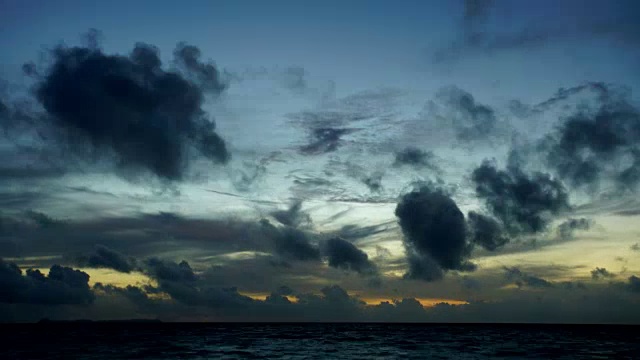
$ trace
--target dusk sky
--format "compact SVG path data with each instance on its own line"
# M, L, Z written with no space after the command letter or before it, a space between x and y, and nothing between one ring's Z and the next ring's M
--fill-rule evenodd
M0 0L0 320L157 318L168 321L394 321L640 323L640 100L634 90L640 88L640 2L618 0L314 1L88 1Z

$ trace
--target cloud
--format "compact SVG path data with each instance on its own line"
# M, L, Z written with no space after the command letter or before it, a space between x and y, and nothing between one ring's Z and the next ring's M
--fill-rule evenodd
M136 269L136 262L135 258L128 257L105 246L97 245L93 253L87 256L81 257L78 262L80 266L84 266L98 268L104 268L113 269L120 272L128 273Z
M389 230L388 225L392 222L386 222L378 225L360 226L351 224L342 226L335 234L339 237L348 240L355 240L365 238L373 235L378 234L385 232Z
M188 262L184 261L177 263L171 261L154 258L150 258L145 263L148 274L159 283L158 290L167 293L175 300L190 306L227 307L241 306L254 301L250 298L239 294L236 288L225 288L203 287L199 281L200 277L195 274Z
M6 104L4 102L1 98L0 101L0 124L4 125L8 123L11 114L9 106Z
M307 144L299 147L299 152L304 155L319 155L334 152L346 143L344 137L349 135L349 143L369 147L373 150L379 150L380 146L379 138L383 129L388 129L390 124L397 123L395 110L401 97L406 94L402 90L384 88L373 91L359 92L342 98L324 101L317 109L305 110L288 115L289 121L293 126L300 128L308 134Z
M562 223L557 227L557 231L561 239L566 240L572 239L575 231L580 230L585 231L590 229L594 225L594 221L590 219L584 218L575 219L571 218Z
M287 210L280 210L272 212L271 214L277 221L283 225L293 227L298 227L304 225L311 225L311 219L308 213L302 211L302 201L296 199Z
M186 260L179 263L155 258L148 258L145 262L147 273L152 277L160 282L166 281L171 282L188 283L195 282L198 278Z
M298 229L287 227L278 228L273 225L267 220L263 219L261 224L267 235L273 241L275 253L286 259L305 261L320 261L320 252L318 248L310 243L310 239L306 233Z
M96 283L93 287L94 292L99 296L103 293L111 295L119 295L128 299L146 311L152 310L155 306L154 301L150 298L148 293L143 289L137 286L129 285L125 287L120 287L108 284Z
M593 111L581 109L563 121L556 132L547 137L544 141L542 148L547 153L546 158L547 163L564 179L575 187L597 188L603 181L611 181L621 190L629 189L635 190L640 180L640 111L628 102L627 96L616 94L608 87L603 90L604 100L597 110Z
M200 61L201 53L200 49L195 46L182 42L176 46L173 53L175 63L190 79L193 83L198 84L203 91L219 94L226 90L228 85L222 81L219 71L213 63L204 63ZM150 68L156 68L161 65L157 57L153 57L154 53L142 51L138 53L138 58L146 65Z
M554 284L542 278L531 275L521 271L518 267L512 267L510 268L506 267L504 268L506 275L507 279L511 280L515 280L515 284L519 287L525 286L535 288L549 288L554 286Z
M31 73L36 81L33 91L36 99L46 112L35 126L40 126L39 132L47 133L47 139L87 161L113 156L120 171L137 173L147 171L164 180L181 180L193 155L197 154L215 163L226 163L230 156L224 141L215 131L215 124L202 108L206 93L218 94L226 88L219 80L215 66L199 62L199 50L193 46L180 43L174 54L176 63L182 73L163 70L157 47L138 42L129 55L106 54L98 47L72 47L58 46L50 52L52 61L46 69Z
M336 151L341 144L342 144L341 137L357 130L353 128L333 128L325 127L323 128L317 128L312 130L310 136L310 143L301 147L300 152L305 155L314 155L323 154Z
M635 19L638 13L638 7L631 1L618 3L614 6L608 6L603 10L598 2L580 3L581 6L586 6L595 10L590 13L598 16L585 16L585 13L575 10L574 5L556 7L551 17L547 12L545 19L535 19L528 24L523 19L518 22L526 25L519 28L507 30L495 28L494 21L488 21L492 16L503 12L496 11L498 3L506 4L510 2L498 2L490 0L464 0L461 26L453 40L437 49L433 55L433 62L438 63L450 63L466 57L482 54L493 54L501 52L525 49L538 48L552 42L603 39L632 49L638 42L637 34L639 29ZM570 11L569 15L562 11ZM504 19L496 18L496 22ZM553 21L561 18L560 22Z
M463 4L464 6L464 19L465 27L469 28L473 27L475 23L485 21L488 16L494 1L495 0L464 0Z
M376 171L369 175L370 176L365 176L362 180L362 182L366 185L369 190L373 192L377 192L381 191L383 187L382 184L382 178L384 175L384 173L380 171Z
M586 82L586 83L567 88L562 87L558 89L554 95L543 101L533 105L528 105L523 103L518 100L512 100L509 104L509 109L517 116L525 118L537 114L556 108L561 104L568 105L566 101L580 94L587 93L591 95L595 95L596 102L602 104L614 98L620 98L628 96L628 88L616 86L602 82Z
M73 304L91 304L95 298L88 285L89 275L81 271L58 265L53 265L46 276L36 269L28 269L24 276L16 264L6 262L0 259L0 302L8 303L52 305Z
M485 161L472 172L472 180L476 186L476 193L479 198L483 199L491 213L500 221L507 233L513 235L537 233L545 230L552 217L570 208L568 201L568 195L562 183L545 173L536 172L529 176L517 167L511 166L504 170L498 170L490 161Z
M486 140L496 135L499 130L499 122L494 110L490 107L486 105L478 103L470 93L455 86L440 88L435 97L453 112L449 116L458 139L464 141Z
M342 269L354 271L363 274L373 274L377 272L376 266L369 259L367 254L348 241L338 238L332 238L322 243L322 254L327 257L329 266Z
M471 230L471 241L475 244L477 244L490 251L494 251L509 242L509 238L505 235L500 223L494 219L490 217L472 211L468 213L468 223Z
M591 271L591 275L594 280L598 280L604 278L610 278L615 277L615 274L611 273L605 268L596 267L595 269Z
M406 194L402 197L396 208L395 212L404 235L403 241L409 264L409 270L404 277L429 281L437 280L442 277L443 271L450 270L470 271L475 267L467 261L470 251L470 246L467 242L466 226L464 216L454 201L447 195L439 189L430 189L427 185L418 189Z
M265 176L267 170L267 166L270 162L279 160L278 157L282 154L278 151L271 153L264 157L252 163L247 161L243 163L244 169L235 169L231 178L234 188L239 191L246 192L251 190L252 185Z
M282 75L282 82L285 87L292 90L300 92L305 90L308 86L305 78L306 72L304 68L300 66L291 66L284 69Z
M284 286L280 286L274 293L284 296L292 295L295 293L294 290L289 287L290 286L282 285Z
M31 210L30 210L25 213L27 218L34 222L39 226L43 228L47 228L57 226L63 223L58 220L54 219L51 217L43 213Z
M12 166L10 167L0 167L0 181L13 180L19 180L17 181L36 179L43 179L56 178L61 176L65 173L61 169L53 168L48 168L24 167L23 166L17 167Z
M12 191L0 192L0 205L5 209L23 209L30 206L39 205L42 201L46 200L51 197L51 194L39 191L28 190L30 191Z
M425 167L433 169L437 168L433 162L434 160L434 156L432 152L428 151L424 151L418 148L409 146L400 151L397 152L395 156L394 166L400 166L405 165L412 166L418 168Z
M308 72L304 67L297 65L291 65L282 68L278 66L271 68L262 67L254 68L245 68L240 71L230 71L225 69L224 75L231 81L240 83L248 81L252 81L268 79L289 90L295 94L309 94L322 97L330 96L332 91L330 83L329 89L310 87L309 82L307 79Z
M628 283L627 285L629 290L636 293L640 293L640 278L634 275L633 275L628 278Z

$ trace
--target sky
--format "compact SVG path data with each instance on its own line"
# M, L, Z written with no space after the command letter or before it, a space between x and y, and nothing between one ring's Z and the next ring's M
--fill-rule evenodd
M0 0L0 253L0 322L28 322L49 319L111 319L156 318L165 321L375 321L640 323L640 201L640 113L636 90L640 84L640 6L636 1L548 0L382 1L160 1Z

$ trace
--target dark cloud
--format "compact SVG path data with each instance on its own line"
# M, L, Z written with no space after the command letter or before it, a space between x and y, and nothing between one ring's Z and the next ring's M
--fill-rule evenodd
M95 248L94 252L86 256L81 257L78 262L80 266L84 266L98 268L104 268L113 269L120 272L128 273L136 269L136 258L128 257L120 253L105 246L99 245Z
M386 222L381 224L375 225L366 226L350 225L345 225L340 228L336 234L341 238L349 240L353 240L362 239L373 235L382 233L388 231L389 229L387 225L391 224L391 222Z
M516 285L519 287L525 286L535 288L549 288L554 286L554 284L542 278L531 275L521 271L519 268L515 267L508 268L506 267L504 268L506 275L507 279L514 280Z
M610 272L605 268L596 267L595 269L591 271L591 275L594 280L597 280L605 278L610 278L615 277L615 274L614 274Z
M500 220L506 232L512 235L527 233L535 233L545 230L550 220L552 215L556 215L569 208L568 195L562 183L545 173L536 172L529 176L517 167L509 167L505 170L498 170L490 161L484 161L482 165L475 169L472 174L472 180L476 186L476 193L479 198L483 199L493 215Z
M546 159L549 165L564 179L576 187L598 187L603 180L612 180L622 189L635 189L640 181L640 113L637 108L630 104L624 96L611 94L607 86L601 91L607 95L601 106L596 111L581 110L570 116L560 125L556 133L549 136L544 142L541 147L547 152Z
M24 276L16 264L4 262L0 258L0 302L9 303L54 305L71 304L89 304L93 302L95 297L88 285L89 275L81 271L58 265L52 266L46 276L38 270L29 269Z
M471 248L467 241L466 226L464 216L456 204L450 197L440 190L424 186L419 189L406 194L401 199L396 208L395 212L404 235L404 244L410 269L405 277L430 281L440 279L444 270L460 270L467 271L473 269L473 265L467 261Z
M472 211L468 213L468 222L471 232L471 240L473 243L481 246L487 250L493 251L503 246L510 241L504 232L500 223L495 219Z
M575 231L580 230L585 231L590 229L594 225L594 221L590 219L584 218L579 218L577 219L571 218L561 223L557 228L557 232L561 239L565 240L572 239Z
M327 257L329 266L342 269L354 271L363 274L372 274L377 271L375 265L369 259L367 254L348 241L338 238L331 238L322 244L322 254Z
M427 167L432 169L436 169L434 162L434 154L429 151L425 151L415 147L407 147L402 150L396 153L394 165L396 166L407 165L419 168L422 167Z
M470 290L477 290L482 288L481 283L481 282L476 279L472 278L468 276L463 276L460 281L463 288Z
M462 141L485 140L495 135L498 130L498 119L493 109L489 106L478 103L471 94L457 87L453 86L444 88L438 91L436 97L446 105L453 113L451 117L452 124L456 132L457 138Z
M327 153L335 151L342 144L341 137L357 130L352 128L334 128L325 127L321 128L318 128L311 130L310 139L310 143L301 147L300 152L306 155L314 155Z
M181 42L176 47L173 53L176 65L182 70L184 75L188 77L192 82L199 85L204 91L216 94L220 94L227 88L227 84L223 82L218 70L214 63L204 63L200 61L201 52L198 47ZM158 58L153 56L157 51L153 48L154 52L140 51L134 55L144 64L150 68L158 68L161 64Z
M25 213L27 218L34 222L39 226L43 228L47 228L57 226L63 223L43 213L31 210L30 210Z
M634 275L633 275L628 278L628 283L627 285L630 291L637 293L640 293L640 278Z
M276 254L286 259L305 261L320 261L320 252L318 248L311 244L308 234L301 230L286 226L281 228L276 227L267 220L263 219L261 223L268 237L272 240Z
M292 204L287 210L283 210L275 211L271 214L278 222L286 226L294 227L298 227L304 225L311 225L311 219L308 213L304 212L302 209L302 201L296 199Z
M178 263L157 258L150 258L145 261L146 270L149 275L160 282L167 281L167 282L190 283L195 282L198 278L189 264L185 261Z
M295 293L294 290L289 287L290 286L282 285L284 286L280 286L275 292L277 294L284 296L289 296L294 294Z
M214 308L232 308L245 307L255 302L249 297L239 294L237 287L213 287L202 281L202 277L195 273L188 262L184 261L177 263L172 261L155 258L150 258L145 262L147 274L158 282L158 288L156 289L149 287L147 290L152 292L157 291L163 292L169 295L175 300L186 305L193 306L204 306Z
M4 103L4 102L1 98L0 101L0 124L4 125L5 124L9 121L10 113L10 109L8 105Z
M147 311L152 310L155 304L153 300L149 297L149 293L142 288L137 286L129 285L125 287L120 287L108 284L96 283L93 287L94 292L98 294L103 293L110 295L119 295L124 297L136 304L142 307L143 310ZM148 289L152 292L154 290Z
M119 169L127 171L149 171L163 180L181 180L192 156L198 154L216 163L225 163L230 157L224 141L216 132L214 123L202 108L205 93L220 93L225 87L220 81L214 65L201 63L198 59L200 55L196 47L179 44L174 54L181 73L162 70L158 49L151 45L138 43L128 56L105 54L99 47L56 47L51 53L52 62L46 69L33 75L37 82L34 88L35 97L48 114L39 118L44 131L48 132L47 139L54 142L86 160L92 161L107 156L114 155Z

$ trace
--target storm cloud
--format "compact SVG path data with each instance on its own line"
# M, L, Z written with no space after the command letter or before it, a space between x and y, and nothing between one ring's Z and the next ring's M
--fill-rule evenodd
M483 200L490 211L502 224L506 232L512 235L537 233L545 230L552 217L570 208L568 201L568 193L561 182L547 174L539 172L528 175L518 168L512 166L504 170L499 170L490 161L484 161L481 166L473 170L471 178L476 187L476 195Z
M348 241L338 238L331 238L323 243L322 249L323 251L323 255L327 257L329 266L342 269L349 270L364 274L371 274L376 272L376 267L369 259L367 254Z
M106 268L115 270L121 272L128 273L136 269L136 262L135 258L128 257L120 253L105 246L97 245L93 253L82 257L79 260L79 265L97 268Z
M494 251L509 242L509 239L504 232L500 223L496 220L490 217L472 211L468 213L468 223L471 230L471 238L473 243L481 246L487 250Z
M547 152L546 159L549 165L557 172L559 176L568 181L573 187L587 187L591 188L600 186L603 181L610 181L622 189L628 189L635 190L640 180L640 113L637 108L630 104L625 97L611 95L609 90L603 92L604 101L595 111L581 110L570 116L560 125L557 131L549 136L544 142L542 148Z
M201 277L195 274L188 262L184 261L178 263L168 260L154 258L146 260L146 265L150 276L158 281L159 286L158 290L167 293L175 300L187 305L196 306L219 307L232 307L245 306L254 302L254 300L239 293L235 287L227 288L220 288L209 286L201 282Z
M91 304L95 297L88 285L89 275L81 271L58 265L53 265L46 276L36 269L28 269L24 275L19 267L12 263L8 263L0 259L0 302L7 303L51 305L74 304Z
M51 62L45 69L28 71L36 81L33 91L36 99L46 112L46 116L38 117L44 130L50 140L88 161L113 156L119 170L136 172L147 171L164 180L179 180L183 178L192 157L197 154L215 163L226 163L230 156L225 141L215 132L215 123L202 108L206 93L218 94L226 88L220 81L215 66L199 62L200 51L196 47L180 43L174 52L175 60L181 72L163 70L158 49L149 44L137 43L129 55L108 54L96 46L57 47L50 52Z
M453 199L441 190L424 186L419 189L406 194L402 197L395 210L395 214L404 235L403 241L409 264L409 270L404 277L429 281L437 280L442 277L444 270L471 270L475 267L467 261L471 248L467 240L466 224L464 216Z
M273 225L268 220L262 219L261 224L267 235L272 241L274 245L274 252L285 259L304 261L320 261L320 250L314 245L311 242L308 234L301 230L292 227L286 226L279 228Z

